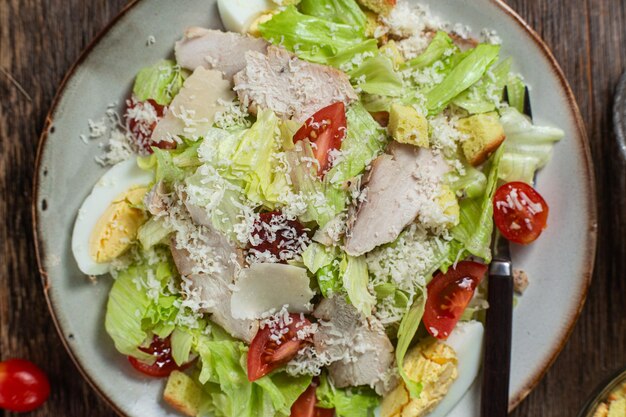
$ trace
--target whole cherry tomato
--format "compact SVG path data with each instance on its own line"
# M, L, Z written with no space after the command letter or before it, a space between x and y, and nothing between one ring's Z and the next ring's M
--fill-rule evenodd
M30 361L18 359L11 359L0 363L0 408L16 412L26 412L31 411L41 406L48 399L50 392L50 385L48 379L43 371Z

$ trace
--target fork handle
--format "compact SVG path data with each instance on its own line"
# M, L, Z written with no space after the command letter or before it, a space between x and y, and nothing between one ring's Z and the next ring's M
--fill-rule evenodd
M510 372L512 327L513 299L513 280L510 263L495 261L491 264L488 285L488 293L489 307L486 314L485 337L485 347L483 367L483 379L481 401L481 417L503 417L508 415L508 404Z

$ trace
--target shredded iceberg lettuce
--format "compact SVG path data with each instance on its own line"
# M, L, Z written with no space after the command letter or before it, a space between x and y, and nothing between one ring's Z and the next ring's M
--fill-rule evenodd
M532 184L535 173L549 162L554 144L564 137L564 132L559 128L536 126L515 108L511 107L502 111L500 121L504 129L507 138L503 144L504 152L499 171L499 178L505 182L520 181Z
M280 197L286 193L288 186L286 176L275 168L278 163L275 158L275 153L279 151L281 145L279 123L278 117L270 110L261 110L254 125L243 133L240 140L229 159L230 163L225 175L228 179L241 181L245 194L250 201L273 208L274 204L281 201Z
M117 350L121 353L147 361L154 360L152 356L146 354L138 349L147 339L153 333L161 337L167 337L175 328L175 318L179 310L174 305L178 296L169 292L168 284L174 277L173 266L167 261L162 261L152 265L145 261L140 264L136 264L119 273L109 294L105 319L105 329L114 342Z
M363 35L365 16L353 0L325 0L321 2L315 1L305 1L301 7L305 14L299 12L291 5L268 21L258 26L264 38L293 52L299 57L310 62L334 66L346 72L360 91L394 97L403 95L403 82L399 74L395 71L389 58L380 54L376 39L366 39ZM340 23L345 20L349 22Z
M457 49L454 45L453 41L447 33L442 31L438 31L433 38L426 50L416 57L408 61L400 67L404 70L409 69L413 70L425 68L431 66L445 57L445 55L456 51Z
M387 56L379 55L365 60L359 67L349 73L351 79L355 82L358 89L367 93L396 97L402 96L404 92L402 79L399 74L395 72L391 61Z
M360 312L366 317L371 316L373 308L376 303L376 297L369 292L369 277L367 264L364 256L358 257L353 257L345 254L340 266L340 273L342 277L343 286L348 296L350 303Z
M326 64L329 59L341 51L364 41L363 35L355 31L352 25L334 22L318 17L302 14L293 6L289 6L268 21L259 25L260 32L264 38L274 44L279 45L295 53L301 58L311 62Z
M402 320L398 332L398 340L395 353L398 370L409 392L411 398L415 398L419 397L423 387L420 381L413 381L406 373L404 369L404 359L416 333L423 316L427 297L425 287L416 298L411 308Z
M366 21L365 13L361 9L355 0L303 0L299 5L300 10L305 14L318 17L332 22L341 23L353 26L357 33L364 33Z
M450 257L442 269L446 269L451 265L465 258L464 254L470 254L484 259L488 264L491 260L491 251L490 247L493 229L493 196L497 187L499 166L500 166L504 150L501 146L491 157L489 162L486 189L482 196L473 198L466 198L460 202L460 221L458 225L451 229L451 234L454 239L450 244Z
M289 416L291 407L312 382L312 376L293 377L281 372L271 374L253 382L248 381L246 372L247 354L247 349L242 342L235 341L227 337L202 336L197 339L195 348L200 358L201 368L198 378L206 394L210 399L204 412L212 412L218 416L228 417L232 416L251 417L260 417Z
M466 110L471 114L475 114L491 112L499 108L502 97L503 90L509 78L511 64L511 60L507 59L497 65L486 73L480 81L469 89L459 95L452 103Z
M497 61L499 54L500 46L496 45L480 44L474 49L462 54L463 58L456 64L446 76L442 82L438 84L426 94L426 106L430 115L434 115L438 114L447 107L450 102L481 79L487 70Z
M320 378L320 384L317 389L316 393L318 400L317 407L335 409L336 417L373 417L374 409L380 404L380 397L372 390L368 388L340 389L336 388L329 380L325 373Z
M161 105L169 105L180 90L186 77L186 73L173 61L169 60L164 60L152 66L144 68L138 73L134 84L133 91L134 96L140 101L144 101L150 99Z

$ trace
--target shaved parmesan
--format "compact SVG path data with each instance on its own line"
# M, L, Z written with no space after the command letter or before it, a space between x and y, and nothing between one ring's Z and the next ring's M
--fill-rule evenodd
M221 71L209 70L199 67L193 73L185 82L179 93L174 99L167 113L154 130L152 141L156 143L164 141L180 141L182 137L194 140L205 136L212 127L217 113L222 113L228 109L221 103L232 102L235 97L229 82L224 80Z
M281 264L258 263L240 271L234 292L231 301L232 316L239 319L248 319L261 318L266 312L279 310L284 306L288 306L288 311L292 313L299 313L310 312L312 307L310 302L315 293L310 289L310 280L307 274L306 269L289 265Z

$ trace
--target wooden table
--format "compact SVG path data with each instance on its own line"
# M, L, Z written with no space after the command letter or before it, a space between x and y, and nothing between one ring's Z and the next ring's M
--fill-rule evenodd
M37 416L99 417L113 415L105 403L96 396L82 379L63 348L51 321L43 295L34 254L30 211L35 151L46 113L61 79L82 50L125 4L128 0L0 0L0 219L0 358L25 357L41 364L48 373L52 384L52 395L46 405L30 415ZM537 30L552 48L574 90L587 126L596 167L600 222L599 245L596 273L586 306L567 346L545 378L523 404L514 412L514 416L570 417L575 415L595 386L609 374L626 363L626 164L619 158L612 131L612 96L620 74L626 67L626 0L507 0ZM25 91L20 93L11 79L20 83ZM14 414L0 411L0 417Z

